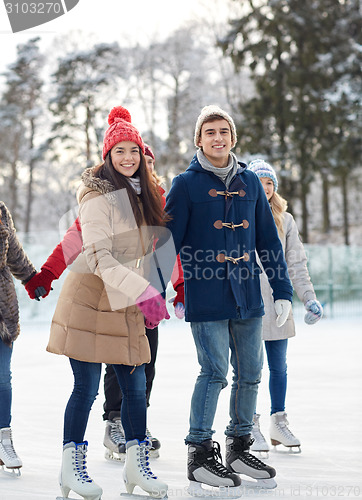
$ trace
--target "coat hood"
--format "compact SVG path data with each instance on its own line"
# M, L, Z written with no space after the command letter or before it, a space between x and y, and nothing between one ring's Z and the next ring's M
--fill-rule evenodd
M116 205L116 197L113 193L115 190L114 186L106 179L102 179L95 175L99 167L92 167L85 169L81 177L82 182L78 189L77 194L77 200L79 204L85 195L92 191L99 193L101 195L105 195L109 203Z

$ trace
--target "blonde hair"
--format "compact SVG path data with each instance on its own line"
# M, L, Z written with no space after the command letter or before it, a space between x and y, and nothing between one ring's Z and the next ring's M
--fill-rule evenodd
M287 209L287 201L281 196L275 191L269 201L272 212L274 219L278 232L280 238L284 236L283 221L284 223L284 214Z

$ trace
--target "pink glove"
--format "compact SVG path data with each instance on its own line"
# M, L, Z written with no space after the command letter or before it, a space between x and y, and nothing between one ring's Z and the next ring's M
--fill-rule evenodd
M155 288L149 285L146 289L138 298L136 302L137 307L141 310L145 318L146 327L151 328L155 328L159 324L162 319L169 319L170 317L167 311L165 299L161 295Z

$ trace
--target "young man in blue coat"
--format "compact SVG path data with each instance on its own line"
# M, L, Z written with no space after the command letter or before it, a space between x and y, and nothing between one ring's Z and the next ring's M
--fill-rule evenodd
M194 142L198 149L186 171L175 178L167 198L166 211L170 217L168 227L172 233L177 253L180 253L184 273L185 295L185 319L190 322L201 370L196 382L191 404L189 433L184 441L188 444L188 477L190 481L189 493L199 494L202 483L212 486L233 487L242 484L238 474L245 474L253 478L252 484L268 488L276 486L274 469L250 454L252 424L263 361L261 328L264 311L259 279L260 269L256 262L256 251L260 258L273 290L278 326L287 320L292 298L292 287L289 278L281 244L270 208L262 186L256 175L237 159L231 150L236 144L236 129L232 118L218 106L211 105L203 108L196 124ZM233 372L230 405L230 421L226 428L226 467L222 464L219 444L212 440L212 428L220 391L227 385L229 354Z

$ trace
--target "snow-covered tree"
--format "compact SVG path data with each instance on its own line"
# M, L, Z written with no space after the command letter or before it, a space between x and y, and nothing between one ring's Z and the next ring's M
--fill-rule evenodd
M27 233L30 228L33 198L34 169L41 156L41 146L35 142L38 130L39 118L42 112L41 105L41 98L43 83L42 71L44 63L44 58L39 49L39 38L34 38L23 44L19 44L17 48L17 56L15 62L9 65L5 75L5 87L0 106L0 117L1 157L5 170L4 174L9 184L9 207L15 220L20 217L20 209L24 209L24 229ZM26 192L26 205L20 207L18 193L20 182L27 185Z

